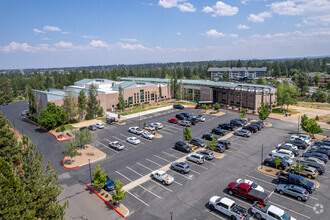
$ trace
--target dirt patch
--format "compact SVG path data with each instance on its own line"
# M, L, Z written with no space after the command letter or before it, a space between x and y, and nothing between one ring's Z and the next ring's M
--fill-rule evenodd
M301 107L305 107L310 108L319 109L330 110L330 103L325 103L309 102L298 102L297 106Z
M74 137L73 132L72 134L72 130L61 132L55 132L55 130L51 130L50 132L54 134L58 139L69 139Z
M164 136L162 134L156 133L154 134L154 138L162 138Z
M264 122L264 125L267 127L271 127L272 125L272 124L268 122Z
M112 202L112 197L111 193L110 193L105 190L93 185L89 185L89 187L93 189L98 195L102 197L102 199L108 202L109 203L123 215L126 217L127 215L128 217L129 211L127 207L126 209L126 206L121 203L121 202L115 205Z
M325 123L330 124L330 114L326 114L328 115L318 116L319 118L318 122L322 122ZM315 116L314 120L316 118Z
M91 163L100 160L106 157L106 154L90 145L86 145L85 149L80 148L79 150L78 148L78 155L72 158L72 164L70 158L71 157L66 157L64 161L64 166L68 168L76 167L79 166L79 167L85 165L89 163L89 159Z
M316 134L314 136L315 139L320 140L325 139L330 137L322 135Z
M87 127L91 125L94 125L98 123L103 123L103 121L98 119L94 119L92 120L88 120L82 121L78 123L74 124L72 124L73 127L78 128L84 127L87 126Z
M226 114L223 112L214 110L210 109L208 110L204 111L206 110L201 110L200 113L202 114L206 114L216 116L220 116Z
M114 124L119 125L126 125L126 122L120 121L118 121Z
M223 158L224 156L224 154L213 151L215 159L216 158Z

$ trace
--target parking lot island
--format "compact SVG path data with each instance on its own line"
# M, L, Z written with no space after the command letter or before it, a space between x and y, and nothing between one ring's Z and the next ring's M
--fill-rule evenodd
M92 163L103 159L107 156L106 155L105 153L90 145L86 145L85 149L78 149L78 155L72 158L72 164L70 158L71 157L64 157L63 162L63 166L68 169L72 169L80 167L89 163L89 159L91 164Z

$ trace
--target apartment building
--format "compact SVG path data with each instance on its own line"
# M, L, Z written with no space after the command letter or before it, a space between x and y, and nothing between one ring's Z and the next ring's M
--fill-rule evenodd
M255 79L263 77L266 77L267 67L256 68L250 67L231 67L233 68L227 67L218 68L216 67L209 67L208 71L210 75L210 79L218 81L222 79L225 73L227 73L229 77L229 79L238 80Z

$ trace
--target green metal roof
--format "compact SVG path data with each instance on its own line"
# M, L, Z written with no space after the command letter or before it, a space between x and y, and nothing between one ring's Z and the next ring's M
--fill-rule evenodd
M208 80L197 80L183 79L178 79L178 84L182 80L183 85L196 85L214 87L223 87L234 88L242 86L243 87L254 87L262 89L262 88L267 89L275 89L275 88L270 86L264 85L255 84L243 83L226 82L220 81L217 82ZM170 79L160 78L148 78L128 77L122 77L121 80L126 81L141 81L157 83L169 83Z
M84 84L94 81L94 79L83 79L81 80L74 83L75 84Z
M120 85L122 89L126 88L135 84L137 82L131 81L127 81L123 82L119 84L114 85L112 88L116 89L120 89L119 88Z

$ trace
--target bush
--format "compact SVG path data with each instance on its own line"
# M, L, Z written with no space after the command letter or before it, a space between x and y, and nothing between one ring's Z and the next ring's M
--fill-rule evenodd
M77 119L74 119L70 120L70 123L75 124L73 123L78 123L78 120Z
M315 118L316 122L317 121L319 120L319 116L317 115Z
M88 120L89 120L93 119L93 115L89 113L87 115L86 113L85 119Z

